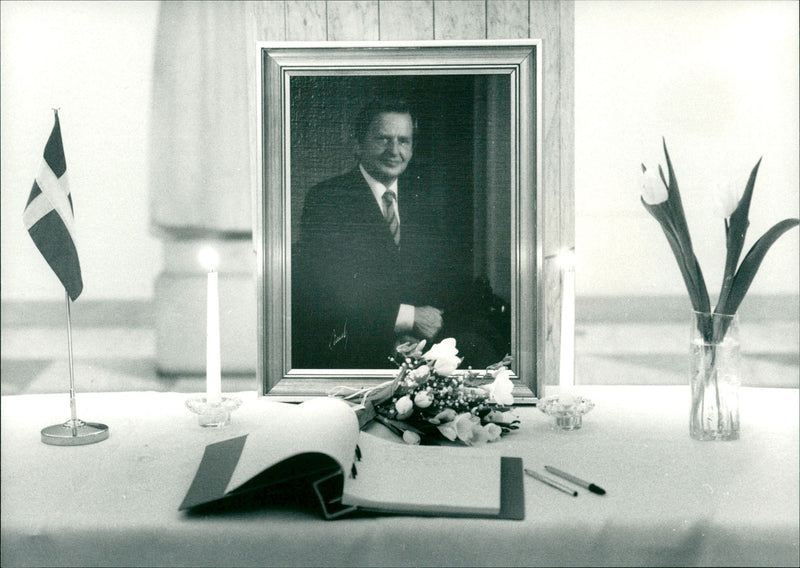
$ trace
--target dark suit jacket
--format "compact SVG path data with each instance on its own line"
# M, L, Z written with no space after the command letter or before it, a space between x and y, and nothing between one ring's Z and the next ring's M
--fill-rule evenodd
M293 248L292 287L293 293L293 368L395 368L388 358L392 353L395 339L394 326L400 304L427 305L445 308L455 281L447 257L448 244L441 223L441 215L414 183L400 178L398 187L401 234L400 247L395 245L387 224L366 181L358 168L348 173L322 182L310 189L305 198L300 228L300 239Z

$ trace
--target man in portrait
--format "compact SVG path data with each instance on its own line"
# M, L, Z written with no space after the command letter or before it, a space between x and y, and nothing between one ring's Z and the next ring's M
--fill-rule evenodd
M416 123L411 107L400 98L375 98L366 104L353 125L356 164L350 171L317 184L305 194L300 223L299 240L293 248L293 366L303 368L361 368L378 369L395 367L389 358L398 343L409 340L438 340L447 335L456 335L465 320L464 304L470 284L462 267L455 266L451 253L456 244L442 213L442 203L432 200L420 178L406 172L414 154Z

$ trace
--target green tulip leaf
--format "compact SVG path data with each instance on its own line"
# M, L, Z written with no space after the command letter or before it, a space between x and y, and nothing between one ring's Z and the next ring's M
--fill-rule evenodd
M697 274L701 272L695 256L687 257L682 248L677 234L677 230L672 221L666 202L653 205L647 203L641 198L642 203L646 209L660 224L679 267L693 307L697 311L710 311L710 305L707 292L703 293L704 287L700 288L697 284ZM702 282L702 273L699 278Z
M776 224L761 237L751 248L743 260L733 280L729 294L724 304L720 302L714 312L725 314L735 314L751 284L760 265L769 249L780 236L790 229L800 224L800 219L786 219Z
M749 225L749 210L756 179L762 158L757 161L751 172L744 192L735 210L731 213L729 222L731 232L737 236L741 235L739 245L739 252L741 252L745 234ZM735 260L738 262L738 255Z
M694 252L677 181L665 141L662 137L664 151L666 159L668 177L660 164L658 170L661 179L667 189L668 195L666 202L650 205L641 200L645 207L660 223L675 257L677 261L694 309L698 311L710 311L710 305L708 293L703 274ZM643 173L647 169L642 165Z
M673 210L675 220L678 226L679 234L684 245L685 250L688 252L692 250L691 241L678 184L667 148L665 140L662 138L663 147L667 164L669 180L666 184L668 188L669 194L668 200ZM659 165L659 170L661 174L662 180L665 178Z
M752 170L745 189L739 202L726 224L726 239L727 253L722 286L718 303L720 305L725 305L730 294L737 265L744 245L745 237L749 224L749 209L758 170L761 162L761 157Z
M708 292L702 272L694 252L687 221L686 220L678 183L665 141L662 136L662 143L667 165L668 179L665 183L668 189L668 198L667 202L671 210L670 217L675 225L675 234L678 240L690 282L686 285L693 291L693 305L702 307L707 311L710 307ZM663 171L659 165L659 173L664 181Z

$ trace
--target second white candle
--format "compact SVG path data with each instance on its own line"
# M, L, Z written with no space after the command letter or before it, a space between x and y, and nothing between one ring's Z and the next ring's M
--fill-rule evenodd
M574 255L570 252L564 252L561 257L563 270L561 333L560 368L560 378L559 382L561 387L574 387L575 327L575 282Z
M206 379L207 401L211 404L219 404L221 400L221 365L220 342L219 295L218 273L216 269L216 253L210 249L204 249L202 254L209 269L207 291L207 328L206 351Z

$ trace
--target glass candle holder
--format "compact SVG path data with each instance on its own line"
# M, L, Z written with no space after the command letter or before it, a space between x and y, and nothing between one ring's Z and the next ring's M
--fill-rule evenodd
M216 400L211 400L205 395L198 395L190 398L186 401L186 405L189 410L198 415L198 422L201 427L205 427L218 428L226 426L230 423L231 413L241 405L241 399L234 397L227 397L223 396Z
M594 409L594 403L585 397L562 394L547 397L540 400L537 405L542 412L549 416L555 417L557 427L564 430L575 430L581 428L583 415Z

